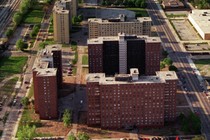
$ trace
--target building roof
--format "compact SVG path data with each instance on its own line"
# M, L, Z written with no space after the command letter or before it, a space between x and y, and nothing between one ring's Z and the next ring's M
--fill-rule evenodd
M114 78L116 77L105 77L105 74L103 73L91 73L89 74L88 74L86 78L87 82L99 82L100 85L104 85L119 84L136 84L153 83L165 83L165 80L162 79L157 76L140 76L138 80L132 81L133 80L129 81L118 81ZM129 74L120 74L115 76L121 77L120 76L122 77L131 76L130 74Z
M57 12L57 13L68 14L69 12L68 8L67 10L66 7L67 9L66 4L67 2L71 2L71 0L58 0L57 2L56 0L53 10Z
M136 19L127 19L124 21L120 20L120 18L110 19L95 18L90 18L89 17L88 22L103 23L108 23L112 24L118 22L129 23L134 22L138 22L142 23L146 21L151 21L153 20L149 17L139 17Z
M109 36L101 37L90 39L88 39L87 44L103 44L103 41L119 41L119 38L122 37L126 38L126 40L130 40L127 38L125 37L135 37L132 39L136 39L145 40L147 42L159 43L161 42L159 37L155 37L143 36L144 35L138 36L134 35L130 35L123 33L119 33L118 36Z
M162 78L162 79L169 80L177 80L178 78L175 71L157 71L156 74L158 76Z
M131 69L131 74L117 74L113 77L107 77L106 78L105 73L90 73L86 75L86 79L87 83L90 82L97 82L101 85L121 84L138 84L155 83L165 83L167 79L168 80L178 80L178 78L175 72L173 71L160 71L156 72L156 75L152 76L141 76L136 80L132 80L132 72L137 69Z
M181 1L177 0L164 0L163 3L163 5L167 7L167 6L174 7L183 7L184 5Z
M53 53L53 51L61 51L62 45L60 44L54 44L52 45L48 45L44 48L46 49L44 49L40 51L39 50L38 56L41 57L52 57Z
M38 71L40 69L44 69L48 68L49 64L49 62L43 61L42 60L37 58L35 61L35 62L32 69L34 71Z
M193 10L191 11L193 12L188 15L194 20L201 30L205 33L210 33L210 10Z
M46 69L50 67L52 67L53 58L52 54L53 56L53 51L61 51L61 49L62 45L58 44L54 44L52 45L48 45L45 47L46 48L38 52L37 57L34 64L32 69L33 71L37 71L41 69L42 71L42 69Z
M48 68L44 69L39 69L36 74L37 77L50 76L56 76L57 72L57 68Z

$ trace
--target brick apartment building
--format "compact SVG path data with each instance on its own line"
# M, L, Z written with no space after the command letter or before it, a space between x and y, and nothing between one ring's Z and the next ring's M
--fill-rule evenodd
M127 18L123 15L119 15L119 18L111 19L106 19L106 20L99 18L90 18L88 19L89 33L89 39L93 38L109 36L117 36L119 32L122 32L127 34L144 35L150 36L151 34L151 29L152 21L150 17L139 17L136 19L125 19Z
M88 42L89 67L89 72L92 73L104 73L107 75L114 75L118 73L123 74L129 73L130 68L136 68L140 71L140 75L154 75L156 71L160 71L160 59L161 43L160 38L156 37L141 36L131 35L127 35L123 33L119 33L118 36L100 37L99 37L95 39L89 39Z
M72 17L77 15L77 5L78 1L76 0L58 0L57 2L56 0L53 10L53 20L54 36L54 40L59 43L64 43L68 44L70 40L70 35L71 21Z
M90 126L98 126L102 128L109 129L129 128L135 126L139 128L148 127L160 127L164 126L165 121L173 121L176 117L176 97L177 77L175 72L169 71L161 71L157 72L155 76L139 76L138 69L131 69L129 74L119 74L114 77L105 77L105 73L92 73L87 75L87 86L88 108L88 115L87 124Z
M62 66L61 49L61 45L56 44L54 45L49 45L44 49L39 52L37 58L33 67L33 74L34 94L34 101L35 113L39 113L40 119L55 119L58 117L58 113L57 100L58 94L57 90L62 87Z

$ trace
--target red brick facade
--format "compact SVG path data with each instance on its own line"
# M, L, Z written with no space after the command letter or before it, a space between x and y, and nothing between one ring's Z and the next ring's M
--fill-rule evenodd
M89 66L89 70L90 74L92 72L103 72L103 56L102 58L103 54L103 45L101 44L93 44L89 46L88 47Z
M56 119L58 116L57 98L57 77L56 75L52 76L37 76L37 74L36 72L32 72L34 73L33 79L34 83L34 94L35 102L34 100L35 108L35 112L38 113L39 113L40 119L47 119L45 120L52 119Z
M127 128L135 126L139 128L146 127L160 127L164 126L165 121L174 121L176 117L176 100L177 80L176 74L174 79L162 78L158 76L154 79L146 76L150 82L146 81L136 81L132 82L122 81L119 82L113 81L108 78L104 80L100 77L95 77L96 81L92 81L89 79L95 79L92 77L87 80L87 91L88 111L88 115L87 124L90 126L98 126L102 128L108 129L112 129Z
M47 77L37 77L35 78L39 81L38 84L38 91L39 95L38 99L39 105L39 111L40 119L57 119L58 115L57 98L57 80L56 76L51 76Z
M146 56L145 63L146 67L145 65L145 71L146 75L155 75L155 72L160 70L160 58L161 44L159 43L147 43L145 48L145 52Z

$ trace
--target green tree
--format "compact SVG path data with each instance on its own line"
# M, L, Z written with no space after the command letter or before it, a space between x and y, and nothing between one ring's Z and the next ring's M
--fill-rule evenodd
M163 49L162 54L165 58L166 57L168 56L168 52L164 50Z
M22 16L23 16L20 12L16 12L13 17L13 22L14 22L16 26L20 25L20 24L22 20Z
M78 18L78 22L81 22L83 19L83 15L81 14L79 14L77 18Z
M28 7L26 3L22 3L24 4L21 4L20 8L20 12L24 15L27 13L29 8Z
M139 7L143 8L146 8L147 5L146 0L142 0L141 2L141 6Z
M72 113L69 111L71 110L65 109L62 119L65 127L68 127L72 122L71 121Z
M31 33L30 34L31 39L32 38L36 36L38 34L40 27L40 25L35 25L33 28Z
M141 7L142 1L143 0L136 0L135 3L135 7Z
M20 129L20 131L18 131L17 136L18 140L32 140L36 135L36 131L35 133L36 127L34 126L31 127L28 125L24 126L23 125Z
M29 105L29 98L27 97L23 97L21 100L21 104L25 107Z
M173 65L170 65L169 67L169 71L175 71L175 73L178 69Z
M126 6L128 5L128 0L123 0L123 5Z
M169 66L172 65L173 61L169 58L165 58L163 61L165 64Z
M104 0L102 0L101 5L104 6L106 5L106 1Z
M68 137L68 140L76 140L76 136L75 138L74 134L70 134Z
M12 36L13 34L13 29L11 28L9 28L5 31L7 32L5 33L8 38Z
M90 138L90 136L88 134L84 133L82 133L80 132L77 137L78 137L78 140L89 140Z
M74 16L72 18L72 23L73 25L77 24L77 18L78 17Z
M121 1L119 0L115 0L114 5L120 5L121 3Z
M25 49L27 49L28 45L25 43L24 43L22 39L18 39L20 40L17 40L16 44L16 48L23 51Z
M166 68L165 67L165 63L161 61L160 64L160 69Z

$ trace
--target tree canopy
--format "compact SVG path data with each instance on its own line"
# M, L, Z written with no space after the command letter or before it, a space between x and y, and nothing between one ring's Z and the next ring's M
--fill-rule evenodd
M28 48L28 44L24 43L22 39L18 39L20 40L17 40L16 44L16 48L23 51L23 50Z
M131 7L144 8L148 5L146 5L146 0L122 0L124 1L120 0L114 0L116 1L107 0L103 0L101 4L102 5L106 6L115 5L122 5L126 7Z
M90 136L88 134L84 133L80 133L82 132L78 133L78 137L77 135L78 139L79 140L89 140L90 138Z
M71 123L72 114L70 110L66 109L65 109L62 119L65 127L68 127L72 122Z
M35 133L36 127L35 126L31 127L28 125L24 126L23 125L21 129L20 127L20 131L18 131L17 136L18 140L27 140L25 139L32 140L36 135L36 131Z
M27 97L23 97L21 100L21 103L25 108L28 104L29 106L29 98Z

